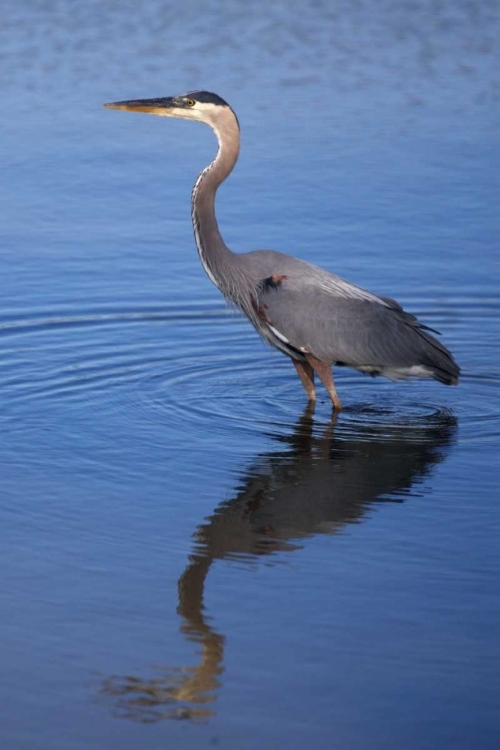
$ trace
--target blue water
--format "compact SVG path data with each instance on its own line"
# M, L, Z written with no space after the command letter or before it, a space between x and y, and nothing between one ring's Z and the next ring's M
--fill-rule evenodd
M498 447L500 436L499 71L497 59L500 14L497 2L400 2L234 3L67 3L41 3L5 4L0 32L2 91L0 274L0 544L3 574L0 595L2 745L12 750L172 748L346 749L487 750L499 747L499 562ZM345 409L335 420L324 391L313 413L288 358L267 349L246 322L228 309L198 263L190 222L189 192L199 170L213 157L216 143L209 129L189 123L103 110L103 101L182 93L195 87L215 90L236 108L242 129L242 154L237 168L219 195L217 209L226 243L239 252L266 246L302 257L398 301L440 332L464 371L458 389L427 382L396 385L341 369L335 377Z

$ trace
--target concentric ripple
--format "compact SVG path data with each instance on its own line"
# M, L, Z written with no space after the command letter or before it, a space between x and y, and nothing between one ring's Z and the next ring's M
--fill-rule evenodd
M80 311L62 308L13 314L0 320L0 342L3 352L0 373L4 395L3 418L31 425L38 414L45 427L56 421L60 408L74 413L97 409L101 415L119 410L127 420L161 424L171 430L206 439L216 434L230 436L237 431L285 433L292 428L305 405L305 396L288 359L264 346L246 321L219 305L211 309L205 306L159 303L150 305L96 307ZM483 440L497 434L500 411L500 376L488 369L486 361L483 370L477 362L473 373L465 367L460 389L445 389L433 383L415 382L395 386L384 379L372 379L349 370L336 370L337 385L345 406L337 429L351 433L373 423L378 433L384 424L405 426L448 413L459 414L468 439ZM319 385L315 419L321 424L330 420L331 407L324 391ZM464 347L464 332L458 324L449 343L454 352ZM483 308L479 311L482 321L488 313Z

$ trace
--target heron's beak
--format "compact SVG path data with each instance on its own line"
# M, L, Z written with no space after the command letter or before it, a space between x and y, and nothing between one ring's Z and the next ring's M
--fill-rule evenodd
M172 115L174 110L178 109L179 105L173 97L166 97L164 98L159 98L113 102L102 105L107 108L114 109L141 112L162 116Z

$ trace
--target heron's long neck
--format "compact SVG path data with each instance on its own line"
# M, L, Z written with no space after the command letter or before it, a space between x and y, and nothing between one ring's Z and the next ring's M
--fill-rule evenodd
M195 239L201 262L212 282L222 290L224 294L230 296L230 285L231 271L234 266L234 255L226 245L220 233L215 214L215 197L217 189L231 172L238 158L240 141L238 123L232 111L228 109L226 122L222 124L221 129L215 129L219 144L218 152L213 162L201 172L193 188L192 195L192 216Z

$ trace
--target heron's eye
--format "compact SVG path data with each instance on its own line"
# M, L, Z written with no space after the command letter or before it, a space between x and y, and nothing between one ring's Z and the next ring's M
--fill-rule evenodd
M188 107L193 107L195 104L195 100L188 98L189 99L185 99L185 105Z

